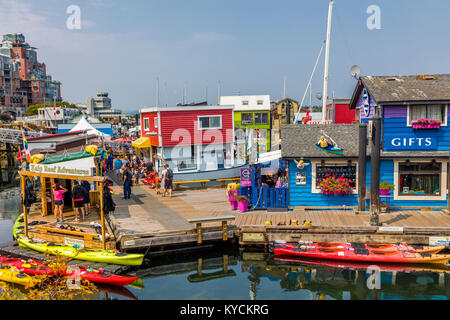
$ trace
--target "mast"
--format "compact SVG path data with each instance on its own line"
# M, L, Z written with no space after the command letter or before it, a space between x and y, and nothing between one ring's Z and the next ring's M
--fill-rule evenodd
M218 84L218 105L220 105L220 100L221 88L221 84L219 79Z
M334 2L335 1L331 0L329 4L328 19L327 26L326 47L325 57L324 76L323 92L322 103L322 121L324 124L326 117L327 94L328 86L328 80L329 58L330 36L331 31L331 27L332 9Z

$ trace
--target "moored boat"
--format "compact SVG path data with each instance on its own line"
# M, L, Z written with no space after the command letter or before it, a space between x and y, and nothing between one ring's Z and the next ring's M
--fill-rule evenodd
M38 281L29 275L14 268L15 267L6 266L8 267L4 267L0 268L0 281L3 281L11 283L18 284L23 286L32 287L36 285L39 281Z
M115 250L85 249L87 248L77 249L69 245L61 244L57 244L52 242L42 241L36 241L23 237L19 237L17 240L20 245L34 250L40 252L48 254L66 256L64 257L75 258L81 260L114 264L122 265L139 266L143 263L144 254L131 254L119 252Z

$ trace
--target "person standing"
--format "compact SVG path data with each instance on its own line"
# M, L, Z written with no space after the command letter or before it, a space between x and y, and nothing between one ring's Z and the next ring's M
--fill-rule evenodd
M63 196L66 191L67 193L67 189L63 188L59 183L55 183L53 191L54 199L54 215L57 223L58 222L64 222L63 215L63 211L64 203Z
M113 165L114 157L111 151L110 152L107 158L107 170L109 171L113 170Z
M146 165L146 169L147 173L150 173L154 171L153 166L153 164L151 160L149 160Z
M86 194L83 200L84 206L84 207L86 214L85 216L88 217L90 214L90 192L91 186L89 182L85 180L80 183L85 190L86 192Z
M122 161L119 157L114 161L116 174L118 176L120 176L120 170L122 166Z
M129 166L124 166L123 182L124 192L124 198L122 199L130 199L131 193L132 174L130 171Z
M79 222L79 214L81 211L81 213L82 220L84 220L85 214L84 203L84 199L86 195L86 191L76 179L74 182L74 187L72 191L72 196L74 201L75 211L76 215L75 222Z
M170 198L172 196L172 192L173 186L172 187L173 179L173 172L170 168L168 164L165 164L163 173L164 187L164 191L163 196L165 197L167 192L169 195Z

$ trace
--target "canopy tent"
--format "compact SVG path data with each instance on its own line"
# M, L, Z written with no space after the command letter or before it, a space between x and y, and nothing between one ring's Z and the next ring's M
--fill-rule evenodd
M141 137L132 142L132 147L139 148L151 148L151 144L150 139L149 137Z
M105 134L101 132L95 128L87 121L85 117L81 117L81 118L77 124L70 130L70 132L84 130L82 131L87 131L88 134L91 134L96 135L105 139L109 139L112 137L109 135Z
M132 139L124 138L121 138L113 140L113 142L133 142L133 141Z

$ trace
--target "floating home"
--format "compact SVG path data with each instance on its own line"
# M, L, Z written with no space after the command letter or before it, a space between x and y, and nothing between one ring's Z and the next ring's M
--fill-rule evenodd
M367 76L359 78L349 106L360 113L361 122L367 124L368 139L371 139L373 116L378 115L381 119L380 182L384 180L395 186L388 195L382 196L380 200L388 202L391 208L418 208L429 207L438 208L447 207L447 179L450 139L449 121L450 85L450 75L440 74L425 76ZM288 125L282 127L282 157L289 162L289 205L293 207L298 206L312 207L317 206L344 206L356 207L358 203L358 163L359 147L358 124L313 124L309 125ZM353 189L351 194L334 196L323 194L319 186L321 181L329 174L348 178ZM342 150L342 154L332 154L317 148L316 144L325 134L328 143L336 143ZM366 185L369 191L370 185L370 151L367 147L367 165ZM305 163L300 169L297 165L301 158Z

